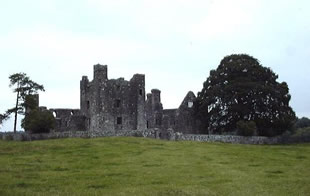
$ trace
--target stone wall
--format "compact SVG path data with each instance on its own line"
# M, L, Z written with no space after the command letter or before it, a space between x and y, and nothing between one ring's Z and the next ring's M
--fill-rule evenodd
M53 112L56 122L55 130L59 131L57 132L76 131L82 131L86 130L87 127L86 122L86 117L82 115L81 114L79 109L48 109L52 112Z
M169 140L182 141L188 141L209 142L220 142L224 143L243 144L255 144L253 145L262 144L284 144L305 143L309 143L310 141L310 137L302 136L288 136L290 135L282 136L271 137L259 136L247 136L225 135L202 135L192 134L172 133L170 131L170 136Z
M19 132L14 134L13 132L0 133L0 139L5 140L23 141L42 140L48 139L69 138L87 138L106 137L123 136L144 137L169 140L176 141L187 141L210 142L220 142L224 143L245 144L284 144L297 143L310 142L310 137L293 137L283 136L273 137L253 136L249 137L241 136L219 135L202 135L190 134L176 133L171 130L162 130L155 128L153 129L148 129L143 131L135 130L123 130L118 132L112 131L108 131L104 132L100 131L80 131L58 132L39 134L32 134L24 132Z
M147 128L161 128L163 123L163 106L161 102L161 95L160 97L161 91L157 89L153 89L150 91L152 92L147 94L147 98L146 102L145 111Z
M244 144L276 144L280 142L280 138L278 137L272 137L254 136L248 137L242 136L222 135L205 135L185 134L180 134L176 133L175 136L175 140L197 141L202 142L220 142L225 143Z
M177 131L186 134L199 134L200 132L198 126L198 119L195 118L194 111L193 103L195 102L196 98L195 94L191 91L187 93L181 104L177 110L176 115L176 125L174 129L175 130L179 130Z
M50 139L71 138L88 138L105 137L126 136L140 137L144 137L155 138L155 132L152 130L145 131L131 130L129 131L123 130L118 132L112 131L104 131L106 132L98 131L99 132L93 131L79 131L57 132L48 133L36 134L32 134L25 132L18 132L14 134L13 132L0 133L0 139L8 141L10 140L19 141L24 141L43 140Z

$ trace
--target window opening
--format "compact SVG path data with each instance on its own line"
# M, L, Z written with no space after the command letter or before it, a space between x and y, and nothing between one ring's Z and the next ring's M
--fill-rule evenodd
M117 117L117 124L120 125L122 124L122 117Z
M87 109L91 108L90 107L90 101L87 101Z

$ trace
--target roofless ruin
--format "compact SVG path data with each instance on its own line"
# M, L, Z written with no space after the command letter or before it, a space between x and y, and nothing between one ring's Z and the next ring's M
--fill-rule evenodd
M50 109L54 114L56 118L56 132L71 131L86 131L118 133L123 131L134 130L142 131L149 129L157 128L164 132L169 129L183 133L198 133L197 121L193 115L193 103L196 97L192 91L188 92L178 109L164 109L161 100L160 90L152 88L151 93L146 94L145 89L145 75L141 74L136 74L128 81L123 78L113 79L108 79L108 69L107 65L102 65L98 64L94 66L94 74L92 82L85 75L80 82L80 109Z

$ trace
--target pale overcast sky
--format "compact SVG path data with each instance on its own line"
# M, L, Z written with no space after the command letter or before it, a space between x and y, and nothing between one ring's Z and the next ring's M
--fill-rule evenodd
M72 1L56 0L0 0L0 87L1 91L0 102L0 113L14 106L15 96L8 86L9 82L8 75L19 72L25 72L35 81L45 86L46 92L40 94L40 105L50 108L79 108L79 82L83 74L93 79L93 65L99 63L108 65L108 78L116 78L123 77L128 80L136 73L146 74L146 89L148 93L153 87L162 90L162 102L165 108L177 108L187 92L191 90L195 93L201 90L203 83L209 75L209 71L216 68L224 56L236 53L246 53L260 60L263 66L270 67L279 75L278 82L287 81L293 99L289 102L299 117L305 116L310 117L310 93L309 89L310 79L310 18L310 0L304 0L154 0L150 1L134 0L76 0ZM12 129L13 121L7 121L1 131L7 131Z

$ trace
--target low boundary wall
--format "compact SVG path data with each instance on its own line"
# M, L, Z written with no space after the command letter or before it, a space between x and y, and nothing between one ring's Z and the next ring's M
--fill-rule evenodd
M131 131L125 131L117 132L113 131L109 132L101 132L79 131L57 132L34 134L23 132L16 132L18 133L8 132L0 133L0 139L5 140L24 141L43 140L50 139L71 138L87 138L106 137L123 136L144 137L152 137L151 133L153 132L151 131L140 131L135 130Z
M244 136L224 135L204 135L186 134L182 135L181 133L179 137L176 133L176 140L196 141L203 142L221 142L225 143L244 144L276 144L280 143L280 138L278 137L273 137L253 136L248 137Z
M171 140L174 141L187 141L210 142L220 142L224 143L245 144L280 144L299 143L310 142L310 138L308 137L277 136L277 137L251 136L245 136L223 135L204 135L188 134L184 134L176 132L169 132L165 137L161 137L161 130L157 129L147 129L149 130L141 131L136 130L124 131L124 130L117 132L113 131L109 132L93 132L87 131L65 132L57 132L37 134L32 134L24 132L19 132L14 134L13 132L8 132L0 133L0 139L5 140L24 141L43 140L48 139L71 138L85 138L108 137L122 136L143 137Z

